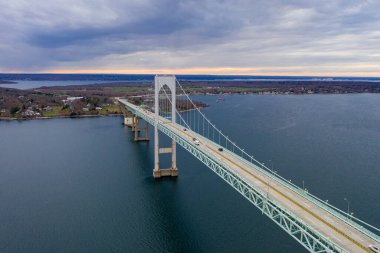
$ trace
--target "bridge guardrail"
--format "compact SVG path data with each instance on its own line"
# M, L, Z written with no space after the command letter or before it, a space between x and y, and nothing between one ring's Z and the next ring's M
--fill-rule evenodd
M297 194L307 199L327 212L341 220L352 227L365 234L374 240L380 243L380 237L376 234L348 218L347 216L342 214L343 211L339 210L339 212L336 210L337 208L327 203L294 184L291 183L287 180L279 175L270 171L267 167L267 170L263 169L255 164L248 161L242 157L235 153L227 149L226 151L232 155L239 159L246 164L255 168L271 178L277 182L283 185ZM365 224L368 225L370 224Z
M267 169L264 169L254 163L247 160L243 157L233 152L226 148L226 151L241 161L254 169L259 170L267 176L301 196L307 199L314 204L318 206L332 215L359 231L368 236L379 243L380 243L380 237L371 231L355 222L347 217L347 216L342 214L342 211L331 205L324 202L324 201L300 188L279 175L270 171L266 166L263 166ZM150 123L154 125L154 119L148 117L138 110L131 108L141 116ZM206 138L200 134L193 131L192 132L204 138ZM372 226L365 223L361 221L364 225ZM179 124L177 125L183 126Z
M317 231L312 229L300 218L285 208L278 202L271 199L271 200L267 201L283 211L283 213L287 215L287 219L291 219L297 222L296 226L306 231L311 232L318 238L317 240L318 242L321 238L323 242L328 242L329 247L333 248L335 252L342 252L340 253L346 252L328 238L321 234ZM202 151L198 151L203 153L206 156L212 159L215 163L224 168L232 175L237 178L250 188L255 191L259 193L263 199L267 199L265 194L262 190L257 189L248 182L247 182L237 174L233 170L229 169L229 166L225 165L222 160L218 159L215 155L211 154L206 154ZM175 133L170 130L163 124L159 123L159 127L161 128L161 132L164 129L174 135L181 139L185 142L192 146L196 149L197 148L193 143L186 140L179 136ZM284 230L303 244L301 241L283 227ZM274 217L269 214L265 212L266 215L270 217L273 221L277 222ZM234 185L229 182L228 183L236 189ZM247 198L244 194L243 196Z

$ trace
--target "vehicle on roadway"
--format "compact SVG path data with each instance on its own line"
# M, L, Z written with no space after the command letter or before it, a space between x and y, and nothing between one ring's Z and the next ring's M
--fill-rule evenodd
M374 245L369 245L368 247L372 252L376 253L380 253L380 246Z
M199 146L198 145L200 144L199 139L198 141L195 137L194 140L195 139L194 141L195 145Z
M185 128L183 128L183 131L187 131L187 129Z
M218 151L222 152L224 150L222 149L224 148L220 147L219 146Z

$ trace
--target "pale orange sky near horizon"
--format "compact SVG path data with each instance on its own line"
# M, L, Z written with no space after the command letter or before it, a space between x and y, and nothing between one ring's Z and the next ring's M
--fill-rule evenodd
M259 76L318 76L327 77L331 76L360 77L380 77L380 65L379 68L379 72L310 72L306 71L290 72L274 71L276 72L264 71L259 71L255 68L197 68L175 69L103 69L62 69L31 72L29 73L44 74L162 74L185 75L236 75ZM25 72L19 71L11 71L10 73L23 73Z

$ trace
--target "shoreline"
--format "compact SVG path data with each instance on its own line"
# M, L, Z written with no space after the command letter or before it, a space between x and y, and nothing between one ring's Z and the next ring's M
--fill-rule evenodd
M252 92L246 91L248 92L240 92L222 93L214 94L194 93L188 94L189 98L191 96L197 95L196 96L200 95L205 96L210 96L231 95L282 95L286 96L291 95L295 96L310 95L339 95L358 94L380 94L380 92L367 92L369 91L363 92L328 92L324 93L320 92L313 92L309 93L307 92L301 93L297 93L277 92L271 92L267 91L263 92Z
M237 93L229 93L211 94L197 93L189 94L189 96L220 96L218 95L231 96L235 95L244 96L248 95L271 96L300 96L321 95L344 95L367 94L380 94L380 92L367 92L333 93L298 93L294 94L278 93L254 93L248 92L244 94L236 92ZM71 119L80 118L89 118L104 117L108 117L123 116L123 113L118 114L94 115L86 115L64 116L54 116L34 117L26 118L4 117L0 117L0 121L12 121L37 120L54 119L58 119L73 118ZM182 110L181 113L190 112L197 109L189 109L187 110ZM208 107L208 106L204 107L198 108L201 110Z
M43 117L27 118L1 117L0 118L0 122L3 121L16 121L35 120L43 120L61 118L87 118L104 117L108 117L123 116L123 114L109 114L107 115L84 115L66 116L53 116L47 117L49 116Z
M38 117L24 118L6 117L0 117L0 122L3 121L17 121L36 120L43 120L61 118L88 118L105 117L109 117L124 116L124 114L122 113L120 114L116 114L98 115L84 115L66 116L54 116ZM190 109L188 110L184 110L180 112L182 113L192 111L197 109ZM200 110L206 107L201 107Z
M197 93L189 94L189 96L214 96L223 95L227 96L240 95L259 95L282 96L282 95L287 96L317 95L344 95L367 94L380 94L379 92L361 92L339 93L300 93L296 94L274 93L249 93L249 92L245 94L239 93L229 93L213 94L209 94ZM1 117L0 115L0 122L3 121L13 121L36 120L40 120L60 118L79 118L102 117L109 117L122 116L125 114L121 113L119 114L94 115L86 115L64 116L55 116L33 117L27 118L5 117ZM190 112L197 109L189 109L187 110L182 110L181 113ZM199 109L201 110L208 107L208 106L204 107L200 107Z

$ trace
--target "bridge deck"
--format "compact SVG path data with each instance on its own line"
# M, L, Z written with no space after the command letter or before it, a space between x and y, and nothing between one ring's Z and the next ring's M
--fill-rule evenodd
M321 234L328 238L347 252L369 252L368 245L377 243L374 240L340 219L310 201L291 189L271 179L261 171L257 169L256 165L243 162L237 155L224 151L218 151L219 145L200 135L189 130L184 130L183 126L171 122L163 118L158 120L170 130L190 142L193 142L193 138L197 138L200 142L198 149L206 153L218 158L231 170L242 177L247 182L263 192L268 192L268 197L279 203ZM119 100L129 107L142 113L153 119L155 114L129 103L124 100Z

